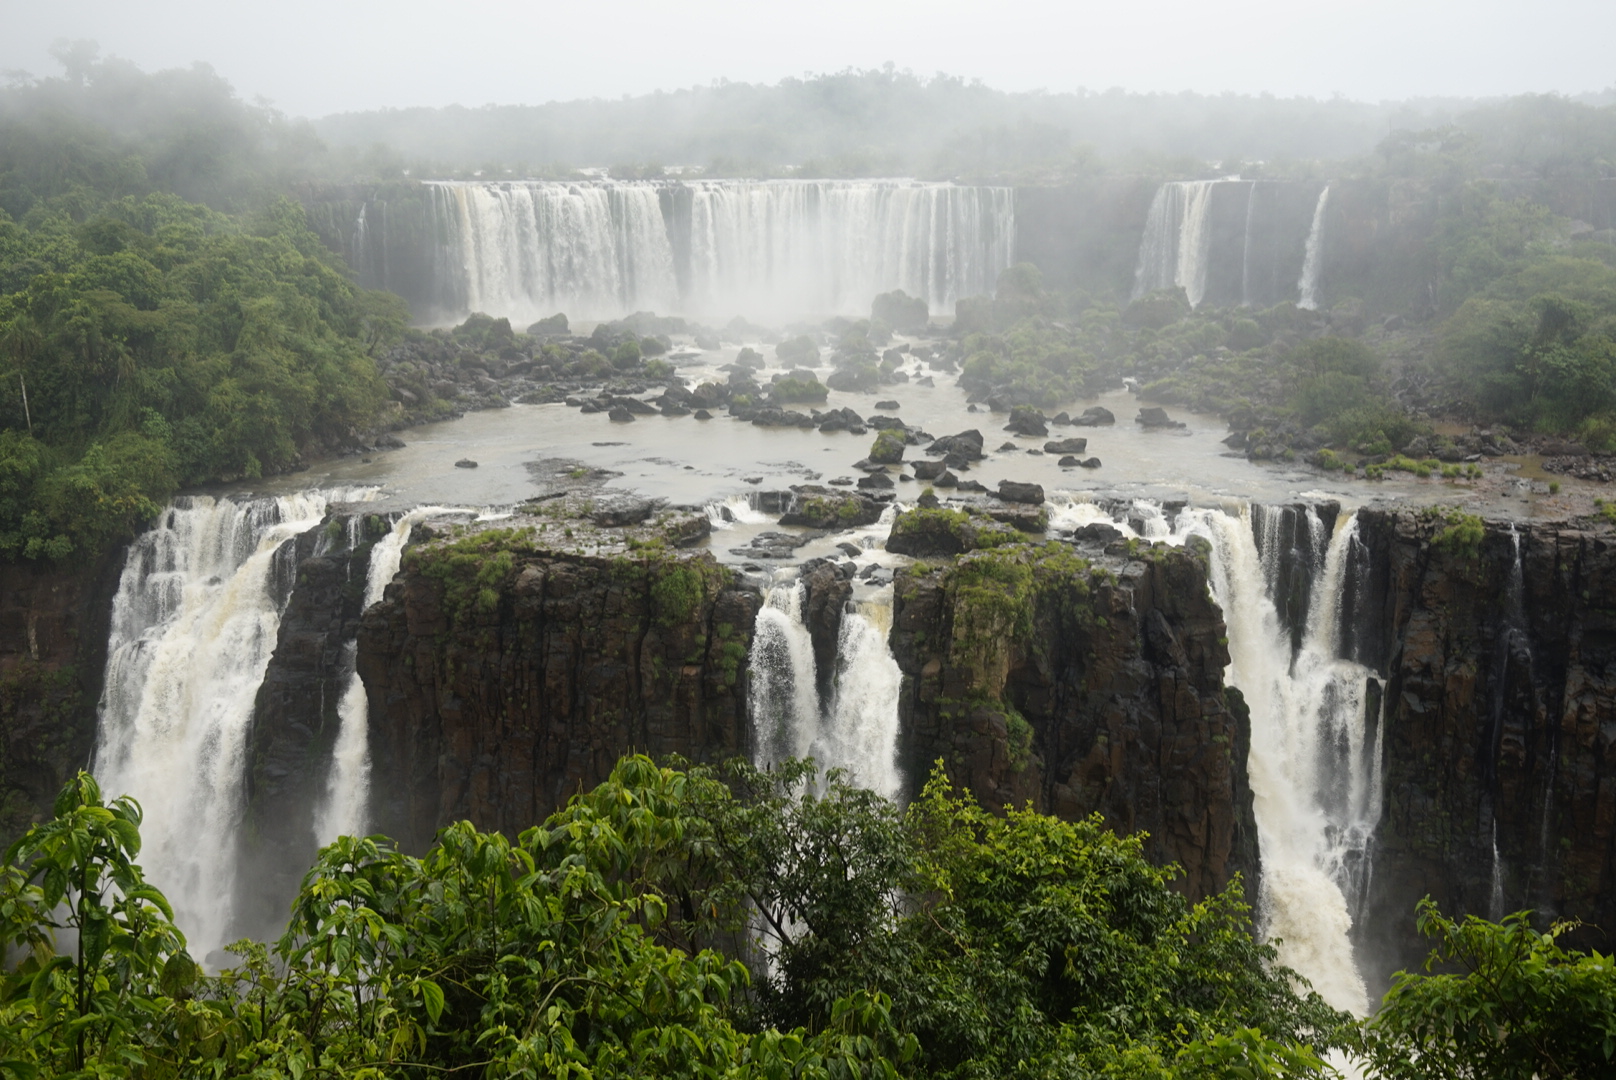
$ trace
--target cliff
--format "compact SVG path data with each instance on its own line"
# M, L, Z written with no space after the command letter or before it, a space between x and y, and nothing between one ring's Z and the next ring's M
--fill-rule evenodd
M1358 922L1379 937L1396 928L1388 953L1365 958L1379 976L1423 958L1426 946L1414 937L1413 905L1429 894L1447 911L1491 916L1533 907L1544 917L1583 919L1575 943L1609 952L1616 927L1616 531L1606 524L1470 522L1424 514L1370 509L1358 513L1361 546L1351 567L1345 630L1355 658L1385 673L1384 805L1366 909Z
M112 605L125 553L120 546L92 564L60 566L33 562L0 563L0 848L6 845L33 823L50 817L55 796L69 777L89 764L96 737L96 707L101 693Z
M584 531L552 544L541 530L519 528L429 540L407 552L403 571L382 600L365 613L358 638L358 666L369 700L374 830L390 834L415 851L426 847L438 827L460 818L514 835L541 820L573 794L603 780L620 757L633 751L711 761L749 753L746 659L760 598L754 590L737 587L709 555L681 552L628 530ZM682 518L656 527L688 539Z
M1258 860L1250 791L1244 774L1250 730L1242 699L1222 682L1228 658L1223 617L1209 594L1204 550L1144 546L1116 557L1059 544L1012 543L931 565L921 562L897 575L892 649L904 676L900 713L906 774L917 789L937 759L990 808L1024 804L1074 820L1097 812L1117 832L1147 831L1147 856L1183 867L1182 888L1193 898L1217 891L1241 871L1253 896Z

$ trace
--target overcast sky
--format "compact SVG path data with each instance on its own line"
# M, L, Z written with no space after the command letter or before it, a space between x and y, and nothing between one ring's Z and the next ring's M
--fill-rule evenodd
M249 99L261 96L288 113L308 116L388 106L543 102L674 89L718 80L773 82L786 76L892 63L919 73L949 72L1009 90L1121 87L1139 91L1255 92L1374 100L1433 95L1483 96L1534 91L1584 92L1616 86L1616 0L1122 0L1104 5L1084 0L927 0L605 0L568 2L485 0L0 0L0 69L57 74L48 47L58 38L94 38L103 49L151 69L208 61Z

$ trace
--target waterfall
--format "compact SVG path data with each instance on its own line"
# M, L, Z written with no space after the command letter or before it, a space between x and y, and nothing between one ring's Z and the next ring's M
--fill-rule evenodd
M1212 588L1228 622L1231 661L1226 678L1243 693L1250 709L1252 731L1249 767L1263 868L1260 902L1264 936L1279 940L1279 960L1304 975L1332 1005L1364 1015L1368 1008L1367 991L1355 965L1349 934L1353 911L1367 885L1367 852L1381 807L1378 730L1368 715L1370 670L1339 655L1340 602L1347 556L1357 526L1354 518L1338 529L1328 545L1300 647L1296 650L1275 606L1275 559L1264 560L1258 550L1249 506L1238 517L1219 511L1188 511L1189 530L1213 541Z
M924 299L934 313L950 312L956 299L993 291L999 272L1012 263L1014 236L1013 189L896 180L822 181L723 181L689 182L431 182L438 241L437 306L449 318L480 310L526 322L562 309L577 317L610 317L641 309L729 315L740 309L757 316L823 313L867 314L874 295L899 288Z
M151 881L167 894L198 958L226 943L230 926L237 832L241 813L247 734L257 692L275 646L280 617L294 580L293 547L286 542L319 525L330 499L353 495L311 491L285 497L241 502L203 497L179 498L131 545L113 606L94 770L108 795L132 795L144 807L142 862Z
M1212 241L1210 206L1214 185L1228 181L1176 181L1162 184L1153 198L1139 252L1132 296L1136 299L1152 291L1182 286L1192 307L1199 305L1206 294Z
M370 784L370 760L368 736L368 699L357 669L357 641L346 644L344 660L350 676L338 706L339 732L334 746L325 799L315 814L316 841L321 847L344 835L363 835L368 823ZM371 547L362 611L379 602L400 568L403 552L415 523L444 509L439 507L422 507L398 517L387 534ZM362 521L356 514L348 520L352 526ZM358 536L350 537L349 548L355 546Z
M882 590L872 599L854 603L842 616L838 639L834 693L828 707L819 698L811 633L802 621L803 585L797 581L772 586L756 621L750 661L752 720L757 735L756 763L764 767L791 757L813 756L822 774L831 769L845 769L854 783L893 800L901 796L902 784L897 764L898 710L901 673L888 645L892 614L891 589Z
M713 530L725 530L733 528L735 524L765 524L775 522L775 517L754 508L752 496L743 494L730 496L720 502L708 502L703 507Z
M1297 306L1309 310L1317 310L1319 303L1319 288L1322 264L1324 223L1330 188L1328 184L1322 189L1317 201L1305 245L1303 267L1298 283L1299 300Z
M443 245L441 273L462 314L478 311L510 316L525 324L561 309L579 314L616 314L644 306L666 311L676 304L672 248L664 225L657 186L647 183L431 182L435 212Z

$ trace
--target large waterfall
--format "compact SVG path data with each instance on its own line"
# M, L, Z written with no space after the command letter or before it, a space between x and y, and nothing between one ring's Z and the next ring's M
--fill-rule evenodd
M293 552L287 542L319 524L326 511L328 493L313 491L287 497L240 502L202 497L177 499L156 524L132 543L114 603L94 769L105 791L135 796L145 810L141 859L150 879L169 896L199 958L225 943L230 929L236 846L246 764L246 738L258 689L276 643L280 617L294 582Z
M437 250L435 317L450 320L478 310L524 322L560 311L588 319L646 309L715 316L777 317L814 313L867 314L874 295L897 288L924 299L935 314L951 313L956 298L989 292L1013 258L1014 220L1012 189L897 180L775 181L438 182L430 184Z
M892 597L889 589L868 601L856 602L842 614L835 661L834 688L829 702L822 702L818 691L812 637L803 620L804 586L799 580L773 585L757 618L750 659L752 712L758 765L770 765L790 757L813 757L821 770L845 769L853 782L894 800L901 795L902 783L897 764L898 709L901 673L889 649Z

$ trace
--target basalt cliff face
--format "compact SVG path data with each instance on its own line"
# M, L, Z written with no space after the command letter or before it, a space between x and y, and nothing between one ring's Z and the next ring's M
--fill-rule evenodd
M69 777L89 764L95 741L96 705L101 693L112 605L124 553L119 548L92 565L62 567L32 562L0 563L0 848L25 831L30 824L50 817L55 796Z
M1356 620L1346 628L1355 657L1387 674L1384 716L1384 807L1360 937L1395 938L1387 955L1366 955L1367 967L1380 975L1420 960L1426 947L1414 937L1413 905L1428 894L1447 911L1492 916L1532 907L1545 917L1583 919L1575 943L1608 952L1616 925L1616 533L1607 524L1491 523L1468 539L1449 530L1449 523L1416 513L1363 510L1358 519L1363 548L1352 576Z
M1025 805L1072 820L1098 812L1117 832L1147 831L1146 853L1154 861L1183 867L1182 888L1194 898L1218 891L1239 871L1252 887L1258 869L1255 825L1245 770L1250 730L1242 699L1222 681L1228 658L1224 620L1209 592L1204 550L1144 546L1137 558L1100 558L1111 570L1082 565L1069 548L1026 546L971 554L941 571L902 572L897 576L892 649L904 676L901 710L903 761L912 786L918 788L936 760L991 808ZM1025 573L990 565L1019 562Z
M373 826L419 851L442 825L463 818L513 835L543 819L572 795L604 780L620 756L634 751L706 762L749 753L746 657L760 596L734 584L707 555L593 555L572 549L472 552L431 544L410 551L402 574L364 617L358 639L358 667L369 697Z

